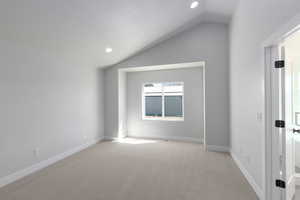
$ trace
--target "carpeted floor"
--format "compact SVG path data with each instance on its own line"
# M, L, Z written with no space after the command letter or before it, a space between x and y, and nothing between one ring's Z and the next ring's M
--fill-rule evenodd
M205 152L202 146L198 144L174 142L158 141L154 143L143 142L141 143L125 143L103 142L96 145L21 180L0 189L0 199L3 200L257 200L256 195L231 158L228 154L209 152Z

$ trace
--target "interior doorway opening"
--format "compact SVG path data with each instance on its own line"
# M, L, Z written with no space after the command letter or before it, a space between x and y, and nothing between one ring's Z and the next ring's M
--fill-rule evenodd
M196 141L194 138L188 137L179 137L175 136L169 137L165 137L160 135L148 138L147 136L141 136L141 138L175 140L202 143L206 149L206 129L205 127L206 123L205 119L206 115L205 108L205 62L194 62L192 63L182 63L166 65L122 68L118 71L119 76L118 81L118 138L137 137L134 133L130 134L128 130L128 111L128 106L132 100L132 98L127 97L133 93L128 94L127 89L130 88L128 82L128 76L134 72L152 72L158 71L165 72L171 70L186 70L199 69L201 73L201 77L199 77L199 82L201 82L201 88L198 90L194 88L194 96L196 92L201 93L202 98L200 103L202 108L201 117L197 118L199 120L198 124L203 124L203 127L199 136L203 137ZM143 112L139 112L139 115L144 115L138 120L147 120L146 124L155 123L163 124L172 123L172 127L176 123L183 123L185 119L184 120L185 107L183 91L172 91L177 88L181 80L177 79L172 81L167 78L163 78L165 87L163 89L162 101L153 101L153 98L144 99L146 93L140 93L139 103L143 102L143 106L140 106ZM151 121L149 118L145 119L144 112L153 110L146 109L147 107L144 103L150 103L151 108L156 105L163 105L162 108L155 112L163 113L161 117L151 116ZM140 89L147 84L154 85L158 83L157 80L152 79L144 83L134 87ZM182 105L180 112L176 111L175 113L169 112L167 108L177 105ZM178 101L178 96L181 96L182 101ZM182 113L178 118L178 113ZM177 84L175 89L174 83ZM173 115L171 116L166 117L168 115ZM146 96L149 96L148 92ZM156 99L161 99L157 97ZM173 116L176 114L176 117Z

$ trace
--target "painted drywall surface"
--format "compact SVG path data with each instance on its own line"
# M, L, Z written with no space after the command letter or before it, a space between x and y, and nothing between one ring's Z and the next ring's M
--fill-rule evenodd
M253 177L259 186L262 187L263 177L263 145L264 126L263 121L259 119L259 113L264 113L264 75L263 52L262 46L264 41L274 32L283 25L300 11L300 1L294 0L253 0L251 1L240 1L233 19L231 26L231 50L230 83L230 90L231 136L231 144L233 152Z
M117 77L119 68L135 67L168 64L204 61L206 62L206 120L207 144L221 146L229 146L229 100L228 77L229 53L229 41L228 26L223 24L202 24L192 29L186 31L151 48L117 65L105 70L105 134L108 136L116 137L118 133L118 101L118 82Z
M119 111L120 113L118 117L119 117L119 121L118 126L119 124L118 131L118 137L122 138L127 136L127 73L123 71L119 71L119 77L118 81L119 81L118 85L119 91L118 95L119 93L118 99L119 97L118 104L118 108L120 108Z
M128 133L129 136L158 138L186 138L200 142L203 141L204 132L203 103L203 79L202 68L191 68L187 69L167 70L138 72L131 72L127 74L127 111ZM184 121L164 121L142 120L142 85L147 82L184 82Z
M198 9L190 10L190 1L176 0L103 0L73 1L71 5L69 0L59 1L45 1L41 2L36 0L19 1L15 0L0 0L0 13L1 35L6 35L11 38L32 42L29 45L42 43L55 48L63 49L74 56L83 57L103 67L114 64L141 50L141 49L158 42L163 38L168 38L176 32L180 31L200 21L207 21L228 22L238 0L226 0L226 2L218 0L200 1ZM112 47L114 53L106 54L104 49L108 46Z
M62 51L52 51L46 46L36 46L8 40L0 40L0 123L0 178L76 147L90 141L102 137L103 133L103 72L79 57L68 57L67 53ZM34 156L36 147L37 151L38 156Z

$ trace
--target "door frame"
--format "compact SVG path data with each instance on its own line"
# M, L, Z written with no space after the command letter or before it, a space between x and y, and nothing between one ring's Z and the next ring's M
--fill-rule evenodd
M265 133L263 137L263 145L265 151L263 157L263 188L264 194L262 198L266 200L277 200L281 200L280 195L283 195L281 191L274 192L275 184L273 178L276 174L276 171L273 169L279 169L279 155L272 151L273 141L274 137L271 136L275 134L276 129L274 129L274 120L278 117L276 112L273 112L274 104L275 101L274 96L274 85L272 84L272 80L274 65L274 58L279 55L272 55L272 51L279 46L282 41L290 35L299 30L300 30L300 14L293 18L286 24L279 29L266 40L262 45L262 50L265 76L264 85L265 108L264 125ZM272 199L272 195L277 195Z

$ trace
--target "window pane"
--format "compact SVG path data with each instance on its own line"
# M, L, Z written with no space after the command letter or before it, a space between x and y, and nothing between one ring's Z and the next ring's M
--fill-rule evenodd
M168 117L183 117L182 106L182 96L165 96L165 116Z
M145 116L156 116L161 117L162 115L162 96L145 96Z

